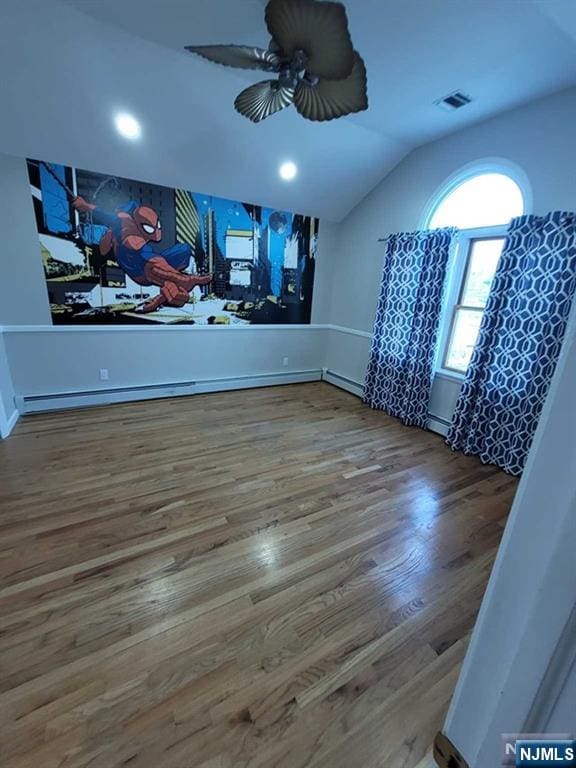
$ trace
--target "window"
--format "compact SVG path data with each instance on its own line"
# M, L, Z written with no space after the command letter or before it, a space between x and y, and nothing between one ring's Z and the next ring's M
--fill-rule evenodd
M449 370L465 373L471 358L478 334L482 317L486 304L498 261L504 244L505 238L492 237L467 239L466 263L457 302L453 307L452 318L444 353L443 367Z
M523 194L517 183L510 177L501 173L480 173L459 184L442 197L435 209L429 223L429 228L433 229L441 227L456 226L461 229L466 229L507 224L512 218L522 215L524 208Z
M508 175L494 172L478 172L455 185L451 184L437 200L428 217L428 228L454 226L460 229L458 245L451 271L440 337L438 367L457 375L465 375L476 342L482 318L498 262L504 245L507 226L511 219L524 213L524 196L517 182Z

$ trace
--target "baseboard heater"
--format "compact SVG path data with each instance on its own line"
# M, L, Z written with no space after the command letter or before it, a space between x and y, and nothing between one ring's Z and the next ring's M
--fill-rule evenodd
M445 437L447 437L451 422L442 417L434 415L429 413L428 415L427 428L432 431L437 433Z
M328 382L359 397L362 397L363 391L363 386L358 382L328 369L323 369L322 379ZM450 422L442 417L428 413L427 429L445 437L447 436L450 426Z
M322 370L311 370L295 371L287 373L272 373L211 379L199 379L195 381L181 382L131 387L125 387L25 396L15 397L16 405L21 415L74 408L105 405L117 403L183 396L221 391L317 381L322 380Z
M363 391L363 386L358 382L328 369L323 369L322 379L359 397L362 397Z

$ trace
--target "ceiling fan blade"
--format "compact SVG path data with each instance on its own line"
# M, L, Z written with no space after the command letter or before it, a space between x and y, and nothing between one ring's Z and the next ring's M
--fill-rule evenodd
M277 80L267 80L255 84L242 91L235 100L234 104L237 111L254 122L258 122L283 109L292 103L294 95L294 89L281 86Z
M305 118L315 121L326 121L364 110L368 108L366 68L363 61L359 54L355 51L353 68L349 77L343 80L332 80L322 79L315 85L310 85L303 81L298 84L294 97L294 103L299 113Z
M216 63L232 67L246 69L255 69L274 72L279 70L280 59L275 52L256 47L236 45L208 45L204 46L186 46L185 49L190 52Z
M277 43L286 58L291 59L296 50L303 50L308 56L306 67L307 71L318 76L333 79L344 79L351 73L354 63L354 52L348 28L348 23L345 9L342 3L312 0L268 0L265 17L269 32Z

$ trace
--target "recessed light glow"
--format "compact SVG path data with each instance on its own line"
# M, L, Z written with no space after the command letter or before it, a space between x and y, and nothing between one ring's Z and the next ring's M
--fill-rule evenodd
M293 180L296 176L298 171L297 167L295 163L291 161L288 161L281 164L279 169L279 173L280 177L284 180L289 181Z
M115 118L115 124L117 131L124 137L133 140L138 139L141 134L141 128L140 124L132 115L125 113L118 113Z

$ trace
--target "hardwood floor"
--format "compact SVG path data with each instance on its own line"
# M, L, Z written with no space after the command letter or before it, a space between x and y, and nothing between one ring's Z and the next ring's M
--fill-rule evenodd
M428 750L447 708L516 486L514 478L446 448L439 436L403 425L324 382L139 403L30 417L20 421L12 438L0 444L0 655L0 764L5 768L238 768L411 768L428 765Z

